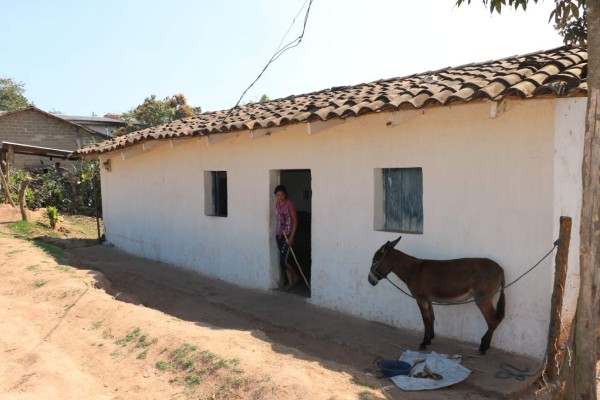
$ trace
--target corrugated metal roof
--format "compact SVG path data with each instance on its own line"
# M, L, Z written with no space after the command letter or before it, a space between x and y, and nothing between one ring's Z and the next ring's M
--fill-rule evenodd
M112 118L97 116L79 116L75 115L53 114L62 119L73 122L77 124L87 124L92 125L96 123L98 124L107 125L123 126L127 124L125 121L117 120Z
M229 110L205 113L175 121L156 127L149 128L80 149L76 153L83 155L94 155L126 148L144 141L210 135L239 131L285 126L289 124L349 118L371 113L411 108L417 109L429 106L444 106L458 102L464 103L479 100L499 101L505 98L514 97L527 99L542 96L564 97L571 96L584 96L587 92L587 49L575 47L561 47L556 49L480 63L476 63L417 74L405 77L389 79L349 86L337 87L301 95L295 95L265 102L242 105Z

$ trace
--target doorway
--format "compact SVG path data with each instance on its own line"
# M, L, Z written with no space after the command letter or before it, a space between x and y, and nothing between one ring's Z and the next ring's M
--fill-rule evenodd
M279 170L279 183L287 187L288 197L294 204L297 210L298 226L295 239L292 248L297 260L297 271L300 277L299 283L287 292L305 297L310 297L311 267L311 238L312 204L311 171L308 169L296 169L292 170ZM279 271L282 275L284 271Z

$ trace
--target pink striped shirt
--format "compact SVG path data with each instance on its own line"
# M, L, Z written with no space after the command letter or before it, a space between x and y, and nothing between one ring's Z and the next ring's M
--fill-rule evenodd
M276 201L276 210L277 224L276 235L283 235L284 230L288 238L293 230L295 221L292 218L292 211L296 209L292 201L288 199L281 205Z

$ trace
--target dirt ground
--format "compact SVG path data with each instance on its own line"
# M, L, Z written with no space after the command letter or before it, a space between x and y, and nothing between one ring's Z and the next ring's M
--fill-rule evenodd
M0 399L209 399L216 398L271 399L382 399L382 393L354 380L352 374L333 365L325 366L319 362L295 357L293 349L286 353L273 351L273 345L258 333L231 329L217 329L213 326L188 322L152 309L117 300L99 287L108 285L97 272L75 269L60 262L69 255L56 250L52 255L34 243L14 237L2 226L0 262L0 270L3 277L0 287L0 309L4 310L0 323L0 351L3 361L0 366ZM18 212L1 206L0 222L20 219ZM70 235L77 236L76 228L63 226L63 240ZM43 213L31 213L30 220L43 219Z
M4 310L0 323L0 353L3 361L0 365L0 399L226 399L444 399L492 399L496 397L459 386L455 390L415 394L400 391L387 379L378 377L374 362L369 356L338 345L333 341L324 341L287 330L243 321L248 317L207 303L181 304L172 296L162 296L163 290L152 291L152 299L140 299L124 290L136 282L126 282L127 274L121 274L119 282L110 282L98 271L70 267L72 248L95 244L94 221L63 220L53 238L46 234L42 241L25 240L7 228L6 223L20 220L20 212L0 204L0 309ZM30 219L42 226L46 223L43 210L30 213ZM186 319L192 310L203 319ZM160 303L160 307L142 305Z

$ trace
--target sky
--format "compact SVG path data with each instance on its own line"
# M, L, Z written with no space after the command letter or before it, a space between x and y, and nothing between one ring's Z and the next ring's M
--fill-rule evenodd
M153 94L161 99L183 92L191 106L200 106L204 112L233 108L244 91L256 78L279 47L297 38L301 33L308 2L298 0L0 0L0 77L24 83L26 98L44 111L85 116L128 112ZM458 8L453 0L313 0L302 42L273 61L241 102L257 101L264 94L273 99L312 92L336 86L351 85L556 48L562 45L562 40L548 20L555 1L547 0L528 6L527 11L504 9L501 15L493 14L478 0Z

